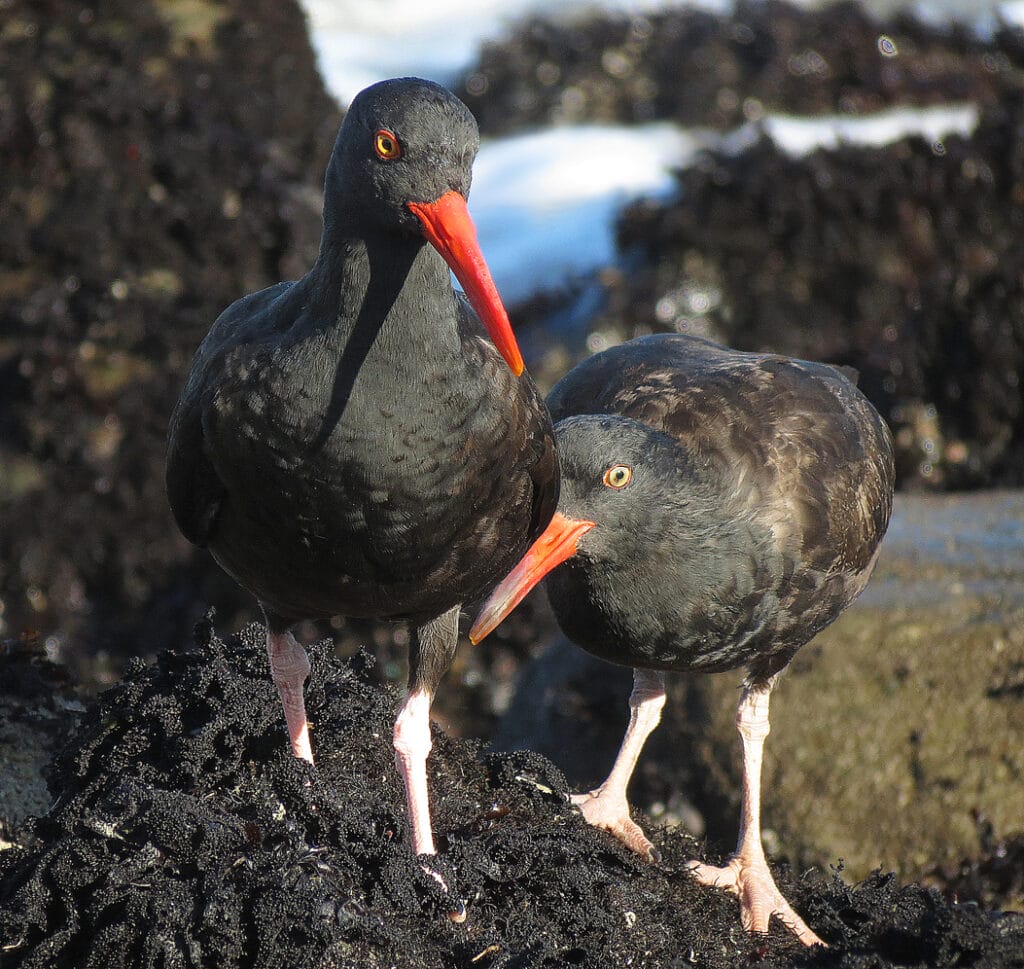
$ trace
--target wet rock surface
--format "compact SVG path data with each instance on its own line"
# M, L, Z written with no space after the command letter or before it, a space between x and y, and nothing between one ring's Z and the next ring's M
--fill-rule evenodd
M124 680L93 703L47 777L57 802L47 815L18 829L16 847L0 853L0 927L5 967L224 965L309 967L334 966L742 966L754 961L765 966L1014 965L1024 950L1024 917L948 903L939 893L877 873L854 887L834 875L780 871L780 885L833 947L806 951L780 930L759 938L741 932L733 899L694 885L684 871L685 860L704 849L687 836L662 830L654 837L664 861L651 867L584 822L565 802L565 780L552 764L536 754L483 755L477 747L436 733L431 769L440 870L470 911L462 925L448 921L449 899L409 852L402 790L392 763L390 728L396 697L365 678L358 666L331 659L326 642L315 648L308 692L318 767L312 770L288 754L276 694L266 674L262 630L254 625L224 642L203 622L191 651L163 654L153 668L135 663Z
M44 777L45 770L53 756L71 736L83 709L66 669L47 660L44 647L37 637L26 636L0 641L0 794L0 851L11 846L14 829L29 817L44 814L52 802Z

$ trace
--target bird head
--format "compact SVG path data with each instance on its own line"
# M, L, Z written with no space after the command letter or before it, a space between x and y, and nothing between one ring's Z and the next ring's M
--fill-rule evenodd
M324 224L328 231L341 221L354 218L383 232L421 236L442 256L462 286L472 306L511 369L518 376L525 367L505 309L477 241L476 230L466 206L480 137L474 117L463 103L441 85L417 78L399 78L379 82L360 92L352 102L339 133L326 176Z
M672 484L679 479L681 454L672 438L638 421L617 415L581 415L563 419L555 428L562 480L558 508L547 528L503 581L493 590L469 633L474 644L490 633L543 578L568 560L578 560L584 568L628 569L631 558L648 553L651 545L669 532L663 525L678 501Z

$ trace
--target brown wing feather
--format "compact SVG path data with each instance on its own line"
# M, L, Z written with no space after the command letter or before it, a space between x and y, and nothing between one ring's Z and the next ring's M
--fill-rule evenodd
M663 334L639 339L589 359L556 385L548 400L554 421L579 413L616 413L636 419L675 438L706 475L717 477L728 510L769 527L793 574L779 611L795 618L810 608L822 609L821 628L861 591L869 576L891 512L894 471L891 433L877 412L840 370L831 366L772 355L733 351L693 337ZM824 598L819 591L825 583L839 583L836 594Z

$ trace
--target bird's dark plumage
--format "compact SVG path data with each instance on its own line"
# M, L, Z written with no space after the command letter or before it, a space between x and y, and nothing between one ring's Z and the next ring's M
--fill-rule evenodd
M653 847L629 816L624 791L645 739L657 723L664 698L662 671L713 672L746 666L748 673L737 721L745 745L742 840L735 859L722 869L694 865L698 879L738 893L747 927L765 931L771 913L780 916L805 942L820 942L778 892L761 850L758 801L761 746L768 731L768 696L776 677L798 649L837 617L862 590L872 571L892 507L894 468L891 434L882 419L842 369L774 355L739 352L684 335L655 335L631 341L585 360L557 384L547 399L556 424L562 479L558 511L544 535L492 595L470 634L477 642L543 577L556 618L569 638L598 657L635 668L630 727L611 775L599 789L576 799L588 820L610 830L636 850L651 855Z
M830 366L773 355L741 353L684 335L659 335L635 340L586 360L556 385L548 399L563 462L563 511L600 523L580 541L579 554L547 579L552 603L569 637L606 660L655 668L712 672L746 665L761 680L780 670L798 648L837 617L864 586L891 511L894 472L889 431L875 410L843 373ZM620 492L601 486L601 473L618 462L633 466L630 488Z
M463 103L437 84L407 77L373 85L354 99L338 136L325 181L324 228L318 260L306 276L241 298L222 313L199 348L171 421L167 465L168 496L180 529L261 601L274 635L298 619L338 615L411 620L417 629L411 688L431 694L455 647L455 624L445 615L488 590L547 524L557 499L558 475L550 419L520 357L464 207L479 139L475 122ZM305 657L272 638L269 650L290 649L285 680L291 688ZM451 288L450 267L467 289L468 299Z
M448 264L425 242L420 224L403 202L429 200L451 190L466 192L477 143L475 124L462 103L434 84L410 80L375 86L353 104L339 135L326 180L324 233L319 260L307 276L245 297L224 310L199 349L171 424L167 479L169 499L182 531L192 541L208 547L224 568L280 617L291 619L336 615L417 619L430 616L483 593L521 553L538 523L547 523L556 495L556 464L546 412L530 378L513 376L466 301L451 290ZM389 128L406 144L397 177L374 157L370 144L374 128Z

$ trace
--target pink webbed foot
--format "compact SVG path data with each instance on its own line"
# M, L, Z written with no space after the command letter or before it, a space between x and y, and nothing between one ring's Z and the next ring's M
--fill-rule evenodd
M660 855L639 826L631 819L626 795L627 787L646 739L658 724L665 701L664 678L661 672L638 669L634 671L634 685L630 698L630 721L615 761L607 779L592 792L571 796L572 803L577 806L590 824L607 831L633 851L653 863L660 860Z
M660 862L660 855L638 824L634 822L630 816L628 804L624 797L616 797L599 788L589 793L572 795L571 802L578 807L586 820L592 825L610 833L632 851L652 863Z
M768 931L770 917L775 916L794 933L804 945L826 945L820 937L810 929L778 889L766 862L744 863L738 855L721 868L696 861L689 862L689 869L699 883L707 886L726 890L737 896L740 904L742 925L747 931L763 933Z
M760 786L763 746L770 729L769 714L769 699L774 678L755 684L745 683L737 711L736 721L743 748L743 792L739 844L735 855L726 865L719 867L694 861L689 864L690 871L701 884L730 891L739 899L742 923L745 929L752 932L767 932L771 916L777 917L806 945L826 945L808 926L779 891L768 867L762 845L760 819Z

